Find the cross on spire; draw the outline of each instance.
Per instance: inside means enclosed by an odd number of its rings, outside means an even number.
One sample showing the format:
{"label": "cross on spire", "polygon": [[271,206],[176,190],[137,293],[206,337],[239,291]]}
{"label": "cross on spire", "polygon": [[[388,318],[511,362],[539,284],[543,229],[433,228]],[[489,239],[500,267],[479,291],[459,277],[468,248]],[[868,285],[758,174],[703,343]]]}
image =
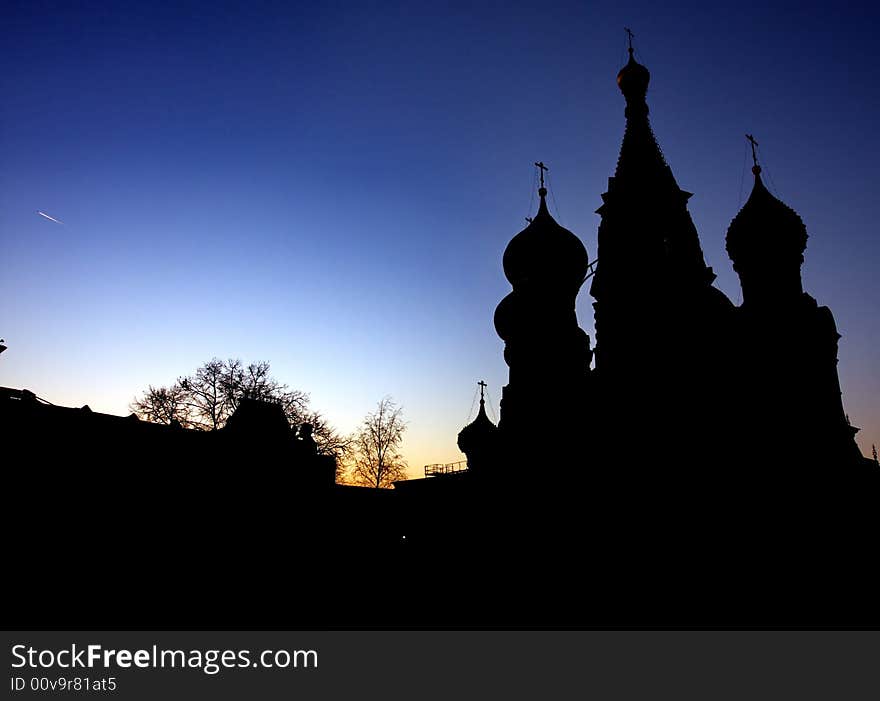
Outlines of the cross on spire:
{"label": "cross on spire", "polygon": [[542,189],[545,187],[544,176],[544,172],[550,169],[541,161],[539,162],[535,162],[535,166],[539,168],[540,172],[540,186]]}
{"label": "cross on spire", "polygon": [[480,399],[482,403],[484,400],[484,391],[487,386],[487,384],[482,380],[477,383],[480,387]]}
{"label": "cross on spire", "polygon": [[746,139],[750,142],[752,153],[753,160],[753,164],[756,168],[758,166],[756,152],[756,147],[758,146],[758,142],[755,139],[752,134],[746,134]]}
{"label": "cross on spire", "polygon": [[633,50],[632,42],[634,35],[630,28],[625,27],[625,31],[627,35],[628,39],[628,50],[631,55]]}

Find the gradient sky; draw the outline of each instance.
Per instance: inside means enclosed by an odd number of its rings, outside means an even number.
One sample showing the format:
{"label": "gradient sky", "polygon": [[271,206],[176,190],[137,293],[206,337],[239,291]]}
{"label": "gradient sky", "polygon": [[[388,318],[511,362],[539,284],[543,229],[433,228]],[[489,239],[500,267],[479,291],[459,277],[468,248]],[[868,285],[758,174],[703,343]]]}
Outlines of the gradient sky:
{"label": "gradient sky", "polygon": [[[725,231],[750,190],[744,132],[755,133],[770,189],[802,215],[810,235],[803,272],[806,290],[833,310],[841,334],[839,370],[847,409],[865,453],[880,440],[878,169],[880,161],[877,6],[740,3],[721,9],[694,4],[644,2],[366,3],[226,2],[50,3],[4,2],[0,22],[0,333],[10,347],[0,358],[0,385],[28,388],[52,402],[125,415],[134,395],[150,384],[167,384],[214,356],[270,361],[277,378],[311,394],[313,405],[346,433],[387,393],[400,402],[410,423],[404,450],[414,476],[427,463],[459,460],[455,434],[468,421],[477,379],[487,380],[494,412],[508,373],[491,319],[496,305],[510,289],[501,269],[502,250],[530,213],[535,159],[550,164],[551,212],[595,254],[599,199],[615,166],[624,124],[624,103],[614,79],[625,58],[624,25],[634,28],[637,57],[652,73],[649,101],[654,129],[681,187],[696,194],[688,203],[718,287],[739,304],[739,286],[723,247]],[[580,323],[593,338],[591,297],[583,289],[577,302]]]}

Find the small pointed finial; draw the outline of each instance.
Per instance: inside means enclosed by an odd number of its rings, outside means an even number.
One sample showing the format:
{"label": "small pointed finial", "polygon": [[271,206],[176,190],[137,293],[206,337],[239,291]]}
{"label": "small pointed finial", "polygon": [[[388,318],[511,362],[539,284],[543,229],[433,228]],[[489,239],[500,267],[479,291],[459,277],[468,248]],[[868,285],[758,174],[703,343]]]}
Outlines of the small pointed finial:
{"label": "small pointed finial", "polygon": [[534,218],[526,216],[525,219],[530,225],[533,221],[533,219]]}
{"label": "small pointed finial", "polygon": [[631,56],[633,53],[633,49],[632,42],[634,35],[630,28],[624,27],[625,31],[627,35],[628,41],[628,51]]}
{"label": "small pointed finial", "polygon": [[546,192],[544,176],[544,172],[550,169],[541,161],[534,164],[539,169],[540,175],[540,182],[539,195],[543,198],[546,194]]}
{"label": "small pointed finial", "polygon": [[477,383],[480,387],[480,400],[482,404],[484,401],[484,391],[487,386],[487,384],[482,380]]}
{"label": "small pointed finial", "polygon": [[756,148],[759,144],[751,134],[746,134],[746,138],[750,143],[752,152],[753,162],[753,166],[752,171],[755,175],[759,175],[761,173],[761,169],[757,161]]}

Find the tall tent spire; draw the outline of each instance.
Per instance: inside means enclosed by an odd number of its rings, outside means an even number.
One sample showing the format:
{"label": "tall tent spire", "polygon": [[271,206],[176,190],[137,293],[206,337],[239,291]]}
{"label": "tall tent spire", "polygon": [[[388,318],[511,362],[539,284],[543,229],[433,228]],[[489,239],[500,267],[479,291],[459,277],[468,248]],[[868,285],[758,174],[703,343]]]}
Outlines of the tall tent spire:
{"label": "tall tent spire", "polygon": [[[655,358],[661,352],[653,348],[651,339],[662,338],[668,331],[667,319],[674,315],[700,315],[702,310],[730,303],[711,290],[714,272],[706,264],[697,232],[687,208],[690,193],[680,189],[651,128],[646,97],[651,73],[634,58],[633,30],[626,28],[629,58],[617,75],[617,84],[625,99],[625,129],[615,170],[597,213],[602,217],[598,234],[598,256],[604,262],[592,279],[597,336],[597,368],[623,373],[652,366],[645,349],[652,348],[650,355]],[[695,329],[698,324],[687,322],[683,327]]]}
{"label": "tall tent spire", "polygon": [[[696,230],[687,211],[687,202],[692,195],[679,187],[651,128],[646,97],[650,76],[649,70],[634,59],[633,35],[632,29],[626,28],[629,50],[629,61],[617,74],[617,83],[626,101],[626,125],[614,176],[609,182],[609,192],[602,196],[605,203],[597,212],[604,217],[613,202],[621,203],[626,200],[644,214],[638,224],[632,222],[629,228],[653,230],[657,233],[654,243],[660,249],[653,255],[665,257],[664,266],[674,267],[676,276],[693,279],[702,284],[711,283],[715,276],[705,263]],[[639,219],[638,213],[630,211],[632,218]]]}

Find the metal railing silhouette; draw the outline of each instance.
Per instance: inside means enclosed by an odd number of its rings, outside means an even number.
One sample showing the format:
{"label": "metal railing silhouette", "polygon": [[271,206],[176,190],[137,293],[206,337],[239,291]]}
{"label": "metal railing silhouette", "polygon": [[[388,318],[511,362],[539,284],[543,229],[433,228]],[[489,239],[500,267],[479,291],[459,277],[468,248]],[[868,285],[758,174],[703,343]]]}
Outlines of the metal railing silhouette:
{"label": "metal railing silhouette", "polygon": [[430,464],[424,466],[424,473],[426,477],[458,473],[467,471],[467,460],[443,464]]}

